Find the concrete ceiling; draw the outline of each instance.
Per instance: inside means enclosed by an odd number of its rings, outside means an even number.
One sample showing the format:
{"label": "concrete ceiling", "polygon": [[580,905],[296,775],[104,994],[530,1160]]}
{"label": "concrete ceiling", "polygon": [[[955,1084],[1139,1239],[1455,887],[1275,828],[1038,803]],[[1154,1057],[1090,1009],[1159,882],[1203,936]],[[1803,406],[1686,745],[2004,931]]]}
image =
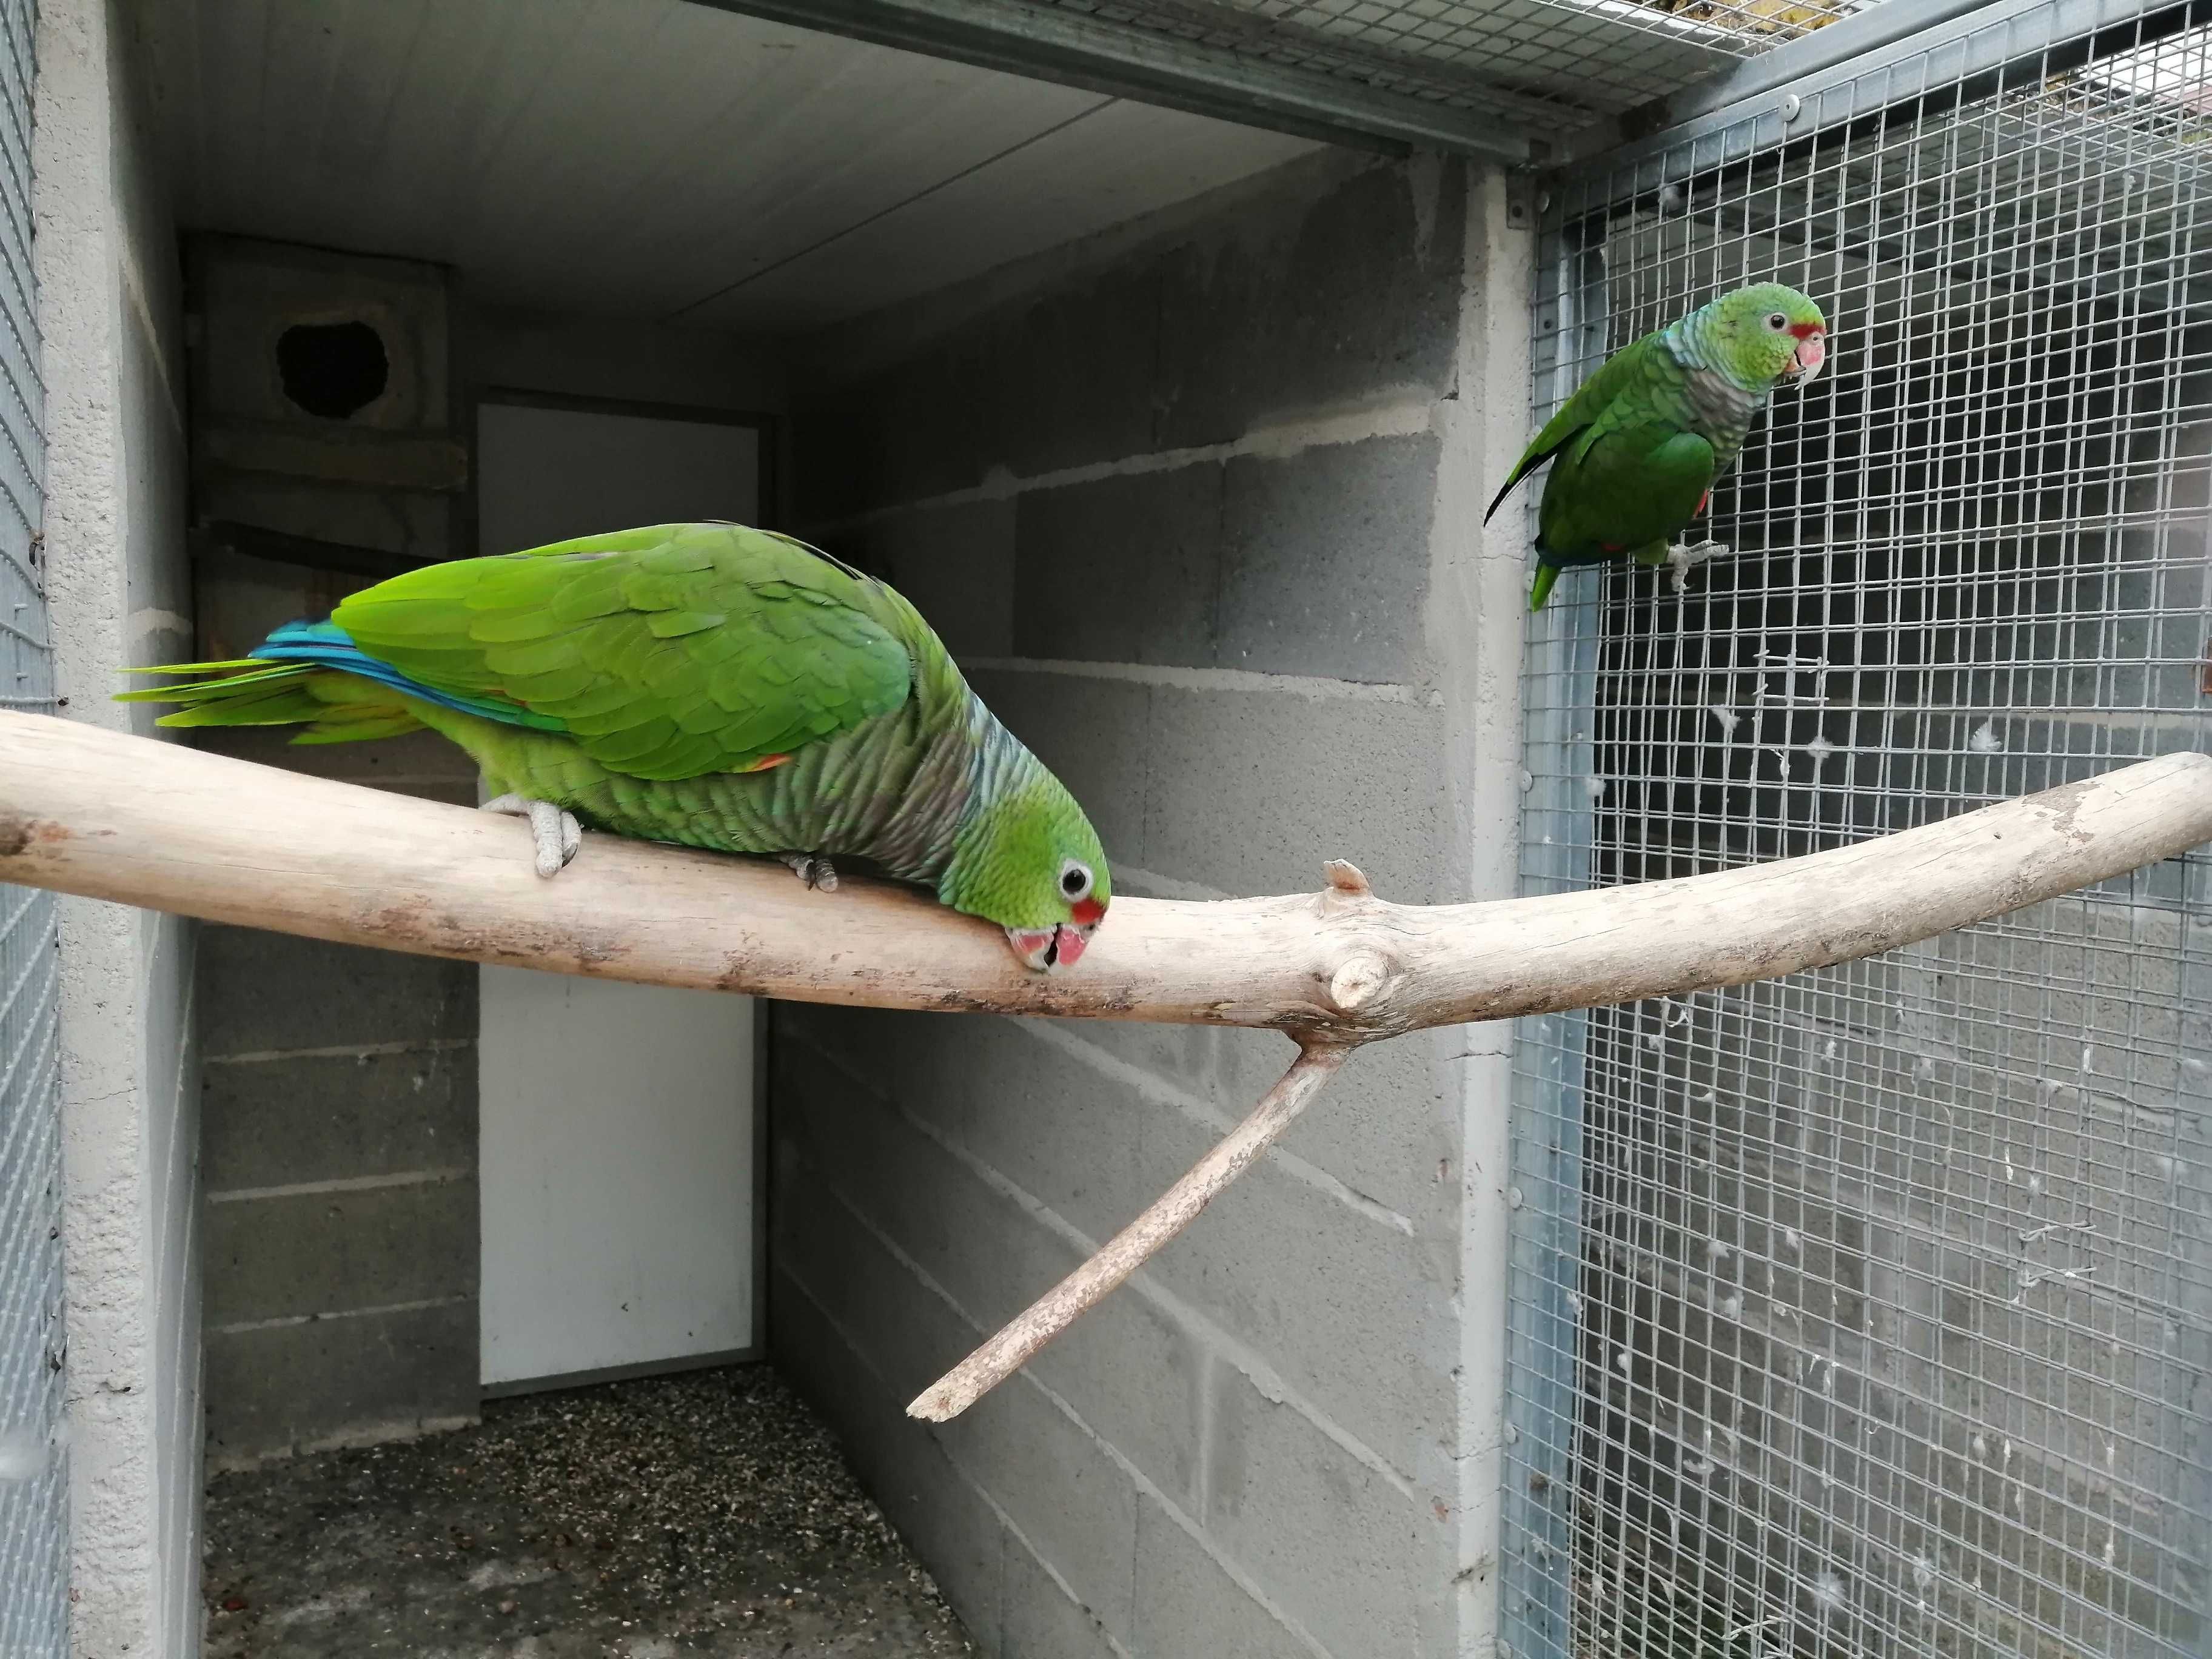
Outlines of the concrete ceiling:
{"label": "concrete ceiling", "polygon": [[1312,149],[1311,142],[754,19],[682,0],[147,0],[141,16],[183,225],[453,263],[483,298],[546,309],[646,317],[755,333],[804,331],[910,297],[1217,187]]}

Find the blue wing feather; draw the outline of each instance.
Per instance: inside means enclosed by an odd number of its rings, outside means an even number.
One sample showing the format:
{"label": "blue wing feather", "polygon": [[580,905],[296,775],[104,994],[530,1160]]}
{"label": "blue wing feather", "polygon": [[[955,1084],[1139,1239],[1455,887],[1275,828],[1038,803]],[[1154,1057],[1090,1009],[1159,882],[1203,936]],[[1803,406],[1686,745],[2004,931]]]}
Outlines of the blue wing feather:
{"label": "blue wing feather", "polygon": [[362,651],[343,629],[330,621],[287,623],[276,629],[252,655],[258,661],[306,663],[343,672],[380,684],[413,698],[499,722],[545,731],[566,731],[566,722],[501,700],[459,695],[427,685]]}

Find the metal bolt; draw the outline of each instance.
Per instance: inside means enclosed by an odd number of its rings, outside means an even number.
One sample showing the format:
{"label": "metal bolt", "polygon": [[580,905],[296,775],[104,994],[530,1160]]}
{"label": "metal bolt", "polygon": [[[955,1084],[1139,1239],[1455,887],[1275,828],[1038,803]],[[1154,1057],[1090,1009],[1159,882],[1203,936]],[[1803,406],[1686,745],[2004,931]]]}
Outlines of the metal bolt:
{"label": "metal bolt", "polygon": [[1508,1424],[1504,1430],[1504,1441],[1509,1446],[1517,1444],[1520,1438],[1520,1431],[1516,1425]]}
{"label": "metal bolt", "polygon": [[1517,1210],[1522,1207],[1524,1200],[1522,1189],[1516,1186],[1509,1188],[1508,1198],[1510,1209]]}
{"label": "metal bolt", "polygon": [[1796,94],[1786,94],[1782,99],[1779,107],[1780,116],[1784,124],[1795,121],[1802,112],[1803,102]]}

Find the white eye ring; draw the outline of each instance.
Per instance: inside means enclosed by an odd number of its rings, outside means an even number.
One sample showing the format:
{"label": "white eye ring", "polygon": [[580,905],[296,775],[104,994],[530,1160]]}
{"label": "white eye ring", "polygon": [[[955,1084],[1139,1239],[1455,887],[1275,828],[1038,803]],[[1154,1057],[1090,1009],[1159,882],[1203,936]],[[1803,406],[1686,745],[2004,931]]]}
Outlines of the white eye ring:
{"label": "white eye ring", "polygon": [[1765,319],[1766,325],[1771,331],[1779,332],[1787,329],[1789,323],[1786,314],[1780,312],[1769,313]]}
{"label": "white eye ring", "polygon": [[1079,902],[1091,895],[1094,883],[1093,872],[1079,860],[1070,859],[1064,863],[1059,879],[1059,888],[1064,897],[1072,902]]}

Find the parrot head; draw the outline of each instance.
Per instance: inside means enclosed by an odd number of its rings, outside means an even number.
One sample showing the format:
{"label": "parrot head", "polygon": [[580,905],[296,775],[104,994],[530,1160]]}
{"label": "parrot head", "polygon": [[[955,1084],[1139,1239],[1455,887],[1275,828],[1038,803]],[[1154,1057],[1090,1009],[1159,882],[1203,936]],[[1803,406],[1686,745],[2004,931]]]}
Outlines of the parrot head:
{"label": "parrot head", "polygon": [[1825,362],[1826,325],[1820,307],[1801,292],[1780,283],[1760,283],[1729,293],[1706,307],[1708,328],[1719,343],[1723,360],[1736,380],[1747,386],[1766,385],[1788,374],[1802,385],[1817,376]]}
{"label": "parrot head", "polygon": [[973,811],[957,836],[955,854],[939,884],[939,899],[953,908],[996,922],[1003,928],[1014,954],[1031,969],[1047,972],[1070,966],[1082,956],[1110,902],[1110,877],[1101,843],[1084,812],[1063,786],[1040,766],[1026,783]]}

